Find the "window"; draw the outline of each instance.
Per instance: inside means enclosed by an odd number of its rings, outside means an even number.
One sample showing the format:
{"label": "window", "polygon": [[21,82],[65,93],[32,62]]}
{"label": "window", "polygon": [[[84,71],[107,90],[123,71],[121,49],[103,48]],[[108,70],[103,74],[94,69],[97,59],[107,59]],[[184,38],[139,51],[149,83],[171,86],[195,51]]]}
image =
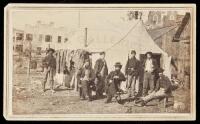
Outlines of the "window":
{"label": "window", "polygon": [[52,40],[52,36],[50,35],[46,35],[45,38],[45,42],[51,42]]}
{"label": "window", "polygon": [[16,33],[16,40],[23,40],[23,33]]}
{"label": "window", "polygon": [[39,34],[39,39],[37,40],[42,41],[43,37],[43,35],[41,34]]}
{"label": "window", "polygon": [[23,45],[16,45],[16,52],[23,52]]}
{"label": "window", "polygon": [[31,41],[33,40],[33,35],[31,34],[26,34],[26,40]]}
{"label": "window", "polygon": [[41,47],[37,47],[37,52],[36,53],[37,55],[41,55]]}
{"label": "window", "polygon": [[68,38],[65,38],[64,40],[65,44],[68,40]]}
{"label": "window", "polygon": [[61,36],[58,36],[58,43],[61,43]]}

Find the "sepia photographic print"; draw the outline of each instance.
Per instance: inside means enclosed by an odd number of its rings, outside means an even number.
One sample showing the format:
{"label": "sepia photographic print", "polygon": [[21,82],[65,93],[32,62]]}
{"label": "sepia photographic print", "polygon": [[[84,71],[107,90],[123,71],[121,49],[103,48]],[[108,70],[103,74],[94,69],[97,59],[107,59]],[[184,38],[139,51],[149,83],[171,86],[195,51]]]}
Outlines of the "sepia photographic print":
{"label": "sepia photographic print", "polygon": [[3,101],[4,99],[3,113],[6,120],[95,120],[105,120],[122,121],[140,120],[144,121],[149,120],[196,120],[196,25],[196,4],[8,4],[4,10],[4,92]]}

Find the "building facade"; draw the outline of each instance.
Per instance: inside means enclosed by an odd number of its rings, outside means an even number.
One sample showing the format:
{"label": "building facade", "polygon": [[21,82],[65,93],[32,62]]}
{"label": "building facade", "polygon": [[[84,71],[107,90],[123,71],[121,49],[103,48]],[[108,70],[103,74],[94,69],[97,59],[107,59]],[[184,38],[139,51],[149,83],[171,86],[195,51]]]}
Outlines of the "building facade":
{"label": "building facade", "polygon": [[23,48],[24,41],[24,31],[23,30],[15,29],[14,27],[13,32],[13,53],[16,54],[23,52],[23,51],[24,46]]}
{"label": "building facade", "polygon": [[[171,13],[167,13],[167,15],[165,16],[163,16],[163,26],[158,28],[150,29],[148,31],[152,38],[158,46],[166,52],[172,57],[174,61],[176,66],[177,66],[177,70],[173,69],[173,72],[171,73],[178,73],[181,79],[182,78],[183,79],[186,74],[190,73],[190,50],[191,38],[190,40],[191,32],[191,19],[185,16],[189,14],[181,15],[176,14],[178,13],[172,12]],[[180,36],[175,42],[175,36],[176,34],[180,34]]]}
{"label": "building facade", "polygon": [[184,16],[185,15],[180,15],[176,12],[178,11],[166,11],[168,12],[160,11],[150,11],[148,15],[148,19],[146,23],[147,30],[148,29],[150,30],[164,27],[173,26],[171,25],[176,25],[176,23],[180,23],[182,20]]}
{"label": "building facade", "polygon": [[36,21],[38,22],[34,25],[25,24],[25,25],[24,29],[18,30],[20,29],[13,29],[14,46],[13,47],[14,51],[18,52],[19,51],[23,52],[30,49],[39,53],[42,51],[43,51],[50,47],[55,49],[59,49],[65,47],[68,41],[69,36],[71,31],[64,27],[55,27],[55,25],[52,21],[48,24],[44,24],[40,21]]}
{"label": "building facade", "polygon": [[28,45],[28,42],[31,41],[32,47],[32,49],[37,50],[44,50],[49,47],[56,49],[59,49],[60,47],[61,46],[66,45],[66,44],[68,40],[68,32],[67,28],[63,27],[55,27],[55,24],[52,22],[51,22],[48,24],[42,24],[41,21],[38,21],[36,25],[32,26],[33,25],[25,25],[25,29],[24,30],[26,38],[25,41],[26,44],[24,45]]}

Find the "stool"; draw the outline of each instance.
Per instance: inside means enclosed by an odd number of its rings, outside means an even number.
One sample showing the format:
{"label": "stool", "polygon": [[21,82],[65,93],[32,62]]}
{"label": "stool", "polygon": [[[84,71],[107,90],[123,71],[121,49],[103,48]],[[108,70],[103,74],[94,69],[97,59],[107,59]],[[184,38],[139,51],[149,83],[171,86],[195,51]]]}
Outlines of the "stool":
{"label": "stool", "polygon": [[171,94],[170,94],[166,96],[163,101],[164,107],[165,109],[167,106],[167,105],[169,98],[172,98],[173,100],[173,105],[174,103],[174,96]]}

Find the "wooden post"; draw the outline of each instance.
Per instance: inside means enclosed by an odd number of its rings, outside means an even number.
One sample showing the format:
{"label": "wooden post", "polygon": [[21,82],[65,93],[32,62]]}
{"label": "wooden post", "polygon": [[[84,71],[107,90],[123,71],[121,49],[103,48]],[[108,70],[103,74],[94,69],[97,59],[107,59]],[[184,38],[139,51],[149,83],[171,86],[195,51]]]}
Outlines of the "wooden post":
{"label": "wooden post", "polygon": [[85,28],[85,36],[84,47],[87,47],[88,46],[87,41],[87,28]]}
{"label": "wooden post", "polygon": [[28,60],[28,64],[27,73],[28,83],[32,83],[29,81],[31,81],[30,78],[30,72],[31,60],[31,56],[32,48],[30,40],[29,43],[29,49]]}

